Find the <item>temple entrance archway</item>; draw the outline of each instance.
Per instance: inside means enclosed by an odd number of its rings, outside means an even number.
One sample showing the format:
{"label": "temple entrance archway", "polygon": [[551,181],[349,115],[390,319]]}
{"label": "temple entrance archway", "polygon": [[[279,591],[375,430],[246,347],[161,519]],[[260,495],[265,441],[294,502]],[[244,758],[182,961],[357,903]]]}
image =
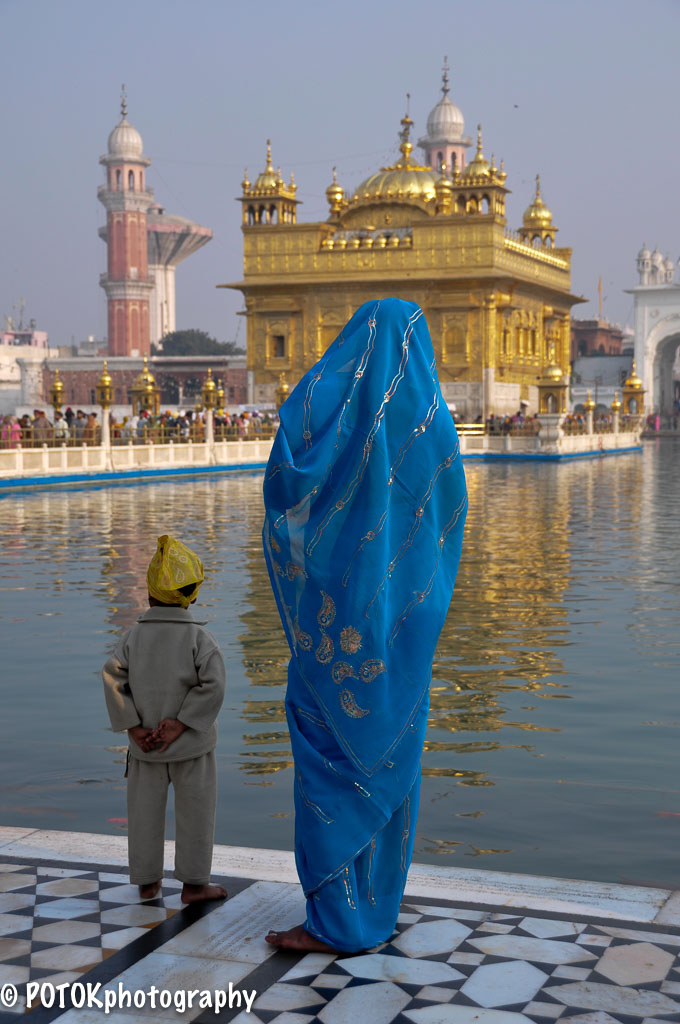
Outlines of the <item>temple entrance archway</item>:
{"label": "temple entrance archway", "polygon": [[[663,318],[650,332],[644,342],[644,348],[641,354],[643,372],[641,374],[647,394],[646,403],[648,409],[664,415],[672,415],[676,386],[674,368],[677,362],[680,345],[680,312]],[[640,362],[637,370],[640,372]]]}

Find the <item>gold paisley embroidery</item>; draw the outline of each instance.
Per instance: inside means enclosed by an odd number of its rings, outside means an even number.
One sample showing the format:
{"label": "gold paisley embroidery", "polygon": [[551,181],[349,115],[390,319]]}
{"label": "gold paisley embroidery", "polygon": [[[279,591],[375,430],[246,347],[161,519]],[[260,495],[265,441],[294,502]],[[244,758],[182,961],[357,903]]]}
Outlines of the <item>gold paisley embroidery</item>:
{"label": "gold paisley embroidery", "polygon": [[363,662],[359,670],[359,675],[362,680],[367,683],[371,682],[379,675],[386,672],[386,665],[381,659],[369,659]]}
{"label": "gold paisley embroidery", "polygon": [[341,631],[340,638],[340,647],[345,653],[354,654],[358,652],[362,646],[362,638],[360,633],[353,626],[347,626]]}
{"label": "gold paisley embroidery", "polygon": [[354,694],[349,690],[346,689],[340,692],[340,702],[343,710],[349,717],[356,718],[362,718],[370,714],[370,710],[361,708],[357,703]]}
{"label": "gold paisley embroidery", "polygon": [[334,653],[334,646],[331,637],[326,634],[322,634],[321,640],[316,650],[315,655],[316,659],[322,664],[327,664],[332,661]]}
{"label": "gold paisley embroidery", "polygon": [[332,675],[333,681],[337,684],[341,684],[346,678],[351,677],[356,678],[356,674],[352,666],[347,663],[342,661],[337,661],[332,668]]}
{"label": "gold paisley embroidery", "polygon": [[282,552],[281,551],[281,547],[280,546],[274,537],[270,534],[270,541],[272,548],[278,553]]}
{"label": "gold paisley embroidery", "polygon": [[307,574],[301,567],[290,561],[287,561],[285,569],[285,573],[288,579],[292,581],[299,576],[307,579]]}
{"label": "gold paisley embroidery", "polygon": [[273,564],[274,568],[276,574],[280,576],[284,576],[285,574],[283,569],[279,563],[274,559],[272,559]]}
{"label": "gold paisley embroidery", "polygon": [[297,619],[295,619],[294,626],[294,631],[296,642],[299,648],[305,651],[311,650],[312,646],[312,637],[300,628]]}
{"label": "gold paisley embroidery", "polygon": [[333,599],[323,591],[321,591],[322,603],[321,607],[317,615],[317,621],[322,629],[328,628],[334,622],[336,614],[336,608]]}

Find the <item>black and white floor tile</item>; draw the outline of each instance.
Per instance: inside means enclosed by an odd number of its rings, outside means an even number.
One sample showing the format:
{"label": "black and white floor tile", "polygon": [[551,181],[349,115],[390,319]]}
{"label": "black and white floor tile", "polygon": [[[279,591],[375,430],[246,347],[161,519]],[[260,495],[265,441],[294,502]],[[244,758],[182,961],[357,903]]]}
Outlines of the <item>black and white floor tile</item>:
{"label": "black and white floor tile", "polygon": [[[589,916],[484,906],[459,906],[440,898],[406,898],[393,940],[372,952],[352,956],[274,952],[262,939],[268,928],[287,928],[303,919],[304,902],[298,885],[286,882],[225,879],[231,896],[226,902],[181,909],[178,882],[166,877],[161,898],[143,903],[121,870],[105,866],[0,862],[0,986],[42,980],[57,984],[85,979],[102,982],[103,988],[120,984],[131,992],[156,986],[174,991],[232,989],[255,993],[251,1012],[235,1001],[217,1015],[212,1009],[118,1009],[104,1017],[102,1010],[37,1008],[30,1013],[36,1024],[57,1019],[64,1024],[86,1024],[107,1019],[111,1024],[176,1020],[238,1024],[508,1024],[568,1022],[572,1024],[651,1024],[680,1021],[680,927],[646,924]],[[15,1021],[26,1009],[20,998],[12,1013],[0,1013],[0,1022]]]}

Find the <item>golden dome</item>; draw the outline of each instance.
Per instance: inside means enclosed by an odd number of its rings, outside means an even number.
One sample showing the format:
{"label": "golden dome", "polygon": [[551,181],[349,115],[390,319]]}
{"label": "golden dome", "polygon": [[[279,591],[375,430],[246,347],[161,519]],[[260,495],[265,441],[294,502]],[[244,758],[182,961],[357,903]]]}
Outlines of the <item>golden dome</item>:
{"label": "golden dome", "polygon": [[244,177],[241,183],[242,189],[244,193],[247,193],[250,188],[251,184],[250,179],[249,181],[247,169],[244,169]]}
{"label": "golden dome", "polygon": [[272,164],[271,157],[271,141],[267,138],[267,154],[265,170],[259,174],[253,187],[253,191],[257,192],[271,190],[276,190],[279,182],[280,172],[278,176]]}
{"label": "golden dome", "polygon": [[103,371],[98,381],[98,387],[109,387],[112,383],[112,379],[108,371],[107,361],[104,361]]}
{"label": "golden dome", "polygon": [[591,412],[595,410],[596,404],[592,398],[590,389],[587,392],[587,397],[584,403],[584,410],[587,412]]}
{"label": "golden dome", "polygon": [[624,387],[630,389],[641,390],[643,386],[642,381],[637,374],[635,360],[633,360],[631,373],[625,382]]}
{"label": "golden dome", "polygon": [[491,178],[492,168],[488,161],[484,158],[482,148],[482,131],[481,124],[478,124],[477,129],[478,133],[477,142],[477,150],[474,158],[464,169],[461,175],[461,180],[467,180],[473,178]]}
{"label": "golden dome", "polygon": [[401,141],[400,150],[403,157],[395,164],[384,168],[370,176],[357,187],[353,196],[355,202],[377,199],[387,200],[402,199],[411,200],[416,199],[427,202],[433,200],[436,194],[435,187],[440,175],[430,167],[421,166],[412,162],[411,155],[413,146],[409,138],[410,129],[413,123],[408,114],[401,121],[403,129],[399,134]]}
{"label": "golden dome", "polygon": [[619,398],[618,391],[615,391],[614,399],[611,404],[611,408],[612,412],[617,412],[621,410],[622,404]]}
{"label": "golden dome", "polygon": [[523,223],[526,228],[548,228],[552,226],[552,214],[543,201],[540,192],[540,176],[536,175],[536,194],[532,203],[526,210],[523,217]]}

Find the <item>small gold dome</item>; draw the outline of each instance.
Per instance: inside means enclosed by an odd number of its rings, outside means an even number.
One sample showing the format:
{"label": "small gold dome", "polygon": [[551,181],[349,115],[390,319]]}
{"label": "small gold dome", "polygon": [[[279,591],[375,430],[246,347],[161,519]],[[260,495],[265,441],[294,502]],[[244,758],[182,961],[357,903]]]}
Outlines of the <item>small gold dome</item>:
{"label": "small gold dome", "polygon": [[590,389],[587,392],[587,397],[584,403],[584,410],[587,412],[593,412],[596,407],[596,402],[592,399]]}
{"label": "small gold dome", "polygon": [[155,379],[148,368],[148,360],[145,355],[143,362],[143,368],[135,382],[135,387],[143,388],[148,384],[154,385]]}
{"label": "small gold dome", "polygon": [[58,368],[55,368],[55,373],[53,382],[52,386],[52,390],[58,393],[63,393],[64,387],[63,382],[60,377],[60,372]]}
{"label": "small gold dome", "polygon": [[435,184],[435,193],[438,199],[444,198],[452,195],[454,191],[454,185],[450,178],[449,178],[443,173],[437,180]]}
{"label": "small gold dome", "polygon": [[461,175],[461,180],[467,180],[473,178],[487,178],[491,177],[491,166],[483,155],[482,146],[482,128],[480,123],[477,127],[478,132],[477,145],[477,150],[474,158],[464,169]]}
{"label": "small gold dome", "polygon": [[552,213],[543,202],[540,191],[540,176],[536,175],[536,193],[533,201],[529,207],[524,211],[523,222],[524,226],[528,228],[547,228],[552,226]]}
{"label": "small gold dome", "polygon": [[633,360],[631,373],[625,382],[624,387],[630,389],[641,390],[643,386],[642,381],[637,374],[635,360]]}
{"label": "small gold dome", "polygon": [[326,190],[326,197],[331,208],[337,209],[344,198],[344,191],[337,180],[337,172],[335,166],[333,169],[333,180]]}
{"label": "small gold dome", "polygon": [[621,410],[622,404],[619,398],[618,391],[615,391],[614,399],[611,404],[611,408],[612,412],[617,412]]}
{"label": "small gold dome", "polygon": [[247,167],[244,171],[244,177],[241,183],[241,186],[244,193],[247,193],[250,188],[251,183],[248,177]]}
{"label": "small gold dome", "polygon": [[214,392],[216,388],[216,384],[212,377],[212,371],[209,367],[207,377],[204,382],[203,387],[203,391]]}
{"label": "small gold dome", "polygon": [[109,387],[112,383],[112,379],[108,371],[107,361],[104,361],[104,365],[102,373],[98,381],[98,387]]}
{"label": "small gold dome", "polygon": [[259,174],[255,182],[254,187],[254,191],[265,191],[269,189],[276,190],[278,182],[278,178],[277,173],[272,164],[271,157],[271,141],[267,138],[267,154],[265,170]]}

